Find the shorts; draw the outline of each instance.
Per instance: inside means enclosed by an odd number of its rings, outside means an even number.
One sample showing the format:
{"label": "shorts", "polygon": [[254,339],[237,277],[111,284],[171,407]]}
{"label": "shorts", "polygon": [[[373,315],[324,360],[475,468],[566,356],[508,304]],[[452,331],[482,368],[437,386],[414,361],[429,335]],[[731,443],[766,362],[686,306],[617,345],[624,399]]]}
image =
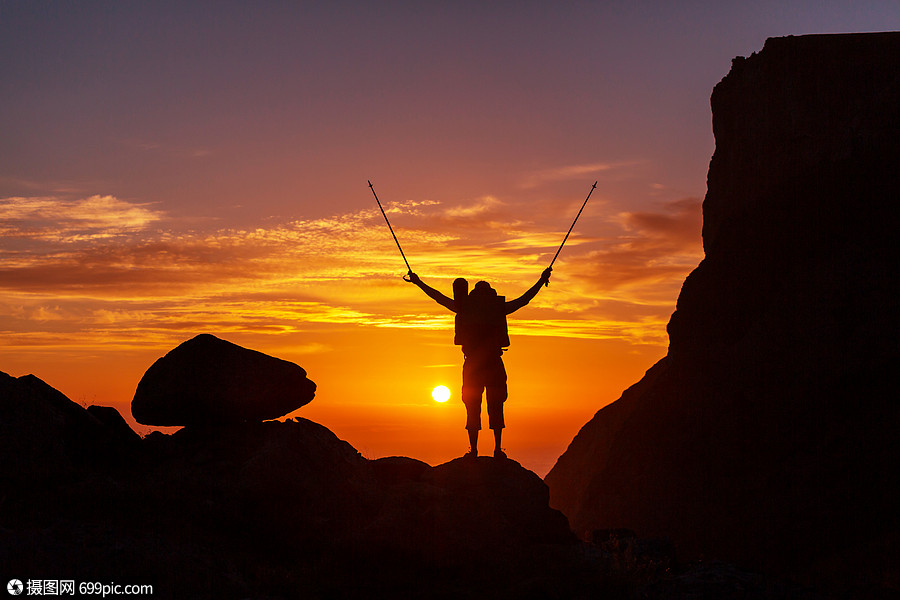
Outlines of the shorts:
{"label": "shorts", "polygon": [[466,407],[467,413],[466,430],[481,430],[481,410],[482,396],[485,391],[489,424],[490,429],[501,429],[505,427],[503,411],[503,405],[508,396],[507,383],[507,375],[500,354],[477,360],[469,357],[465,359],[463,366],[462,400]]}

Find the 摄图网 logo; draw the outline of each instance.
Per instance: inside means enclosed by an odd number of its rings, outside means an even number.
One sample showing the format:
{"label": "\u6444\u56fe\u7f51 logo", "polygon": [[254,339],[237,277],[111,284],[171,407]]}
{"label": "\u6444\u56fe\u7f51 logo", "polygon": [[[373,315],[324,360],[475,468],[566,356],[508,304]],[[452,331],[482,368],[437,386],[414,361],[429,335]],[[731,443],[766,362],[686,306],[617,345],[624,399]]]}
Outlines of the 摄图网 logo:
{"label": "\u6444\u56fe\u7f51 logo", "polygon": [[10,595],[16,596],[20,595],[23,591],[24,587],[22,581],[17,579],[13,579],[8,582],[7,590]]}

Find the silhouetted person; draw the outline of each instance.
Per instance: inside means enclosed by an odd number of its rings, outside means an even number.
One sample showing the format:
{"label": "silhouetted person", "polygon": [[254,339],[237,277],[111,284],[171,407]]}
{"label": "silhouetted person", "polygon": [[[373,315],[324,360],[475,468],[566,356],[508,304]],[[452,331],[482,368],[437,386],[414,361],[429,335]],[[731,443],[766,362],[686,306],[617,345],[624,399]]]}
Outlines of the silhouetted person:
{"label": "silhouetted person", "polygon": [[494,457],[499,458],[507,457],[501,448],[502,431],[504,427],[503,405],[507,398],[507,377],[501,354],[510,344],[505,316],[527,305],[550,279],[551,268],[547,268],[543,272],[538,282],[516,300],[506,301],[486,281],[479,281],[468,293],[468,282],[460,277],[453,282],[454,298],[450,298],[426,284],[413,272],[409,272],[408,281],[417,285],[431,298],[456,314],[455,323],[455,344],[461,346],[465,358],[463,368],[462,399],[467,411],[467,427],[471,449],[467,456],[476,457],[478,434],[481,428],[481,410],[482,396],[485,391],[489,421],[489,426],[494,432],[495,444]]}

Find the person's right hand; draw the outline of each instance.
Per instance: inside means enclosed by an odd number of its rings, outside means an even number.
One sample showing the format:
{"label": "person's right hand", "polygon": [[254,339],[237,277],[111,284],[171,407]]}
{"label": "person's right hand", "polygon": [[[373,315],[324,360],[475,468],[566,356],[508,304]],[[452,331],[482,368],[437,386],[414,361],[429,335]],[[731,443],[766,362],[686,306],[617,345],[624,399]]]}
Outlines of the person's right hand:
{"label": "person's right hand", "polygon": [[540,280],[542,281],[544,286],[547,288],[552,270],[552,269],[553,268],[549,267],[542,272]]}
{"label": "person's right hand", "polygon": [[417,285],[422,282],[421,281],[420,279],[414,272],[410,271],[408,273],[404,278],[405,281],[416,284]]}

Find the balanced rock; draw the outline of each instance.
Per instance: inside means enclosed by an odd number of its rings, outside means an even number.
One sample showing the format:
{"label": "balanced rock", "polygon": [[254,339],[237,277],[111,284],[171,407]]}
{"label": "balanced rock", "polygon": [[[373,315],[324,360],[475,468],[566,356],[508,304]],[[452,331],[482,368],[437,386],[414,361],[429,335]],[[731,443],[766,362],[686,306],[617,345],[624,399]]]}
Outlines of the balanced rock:
{"label": "balanced rock", "polygon": [[139,383],[132,402],[132,415],[141,424],[160,426],[188,426],[204,424],[229,424],[275,419],[309,403],[315,395],[316,384],[307,378],[305,370],[293,363],[236,345],[208,334],[201,334],[183,343],[155,362],[146,372]]}

